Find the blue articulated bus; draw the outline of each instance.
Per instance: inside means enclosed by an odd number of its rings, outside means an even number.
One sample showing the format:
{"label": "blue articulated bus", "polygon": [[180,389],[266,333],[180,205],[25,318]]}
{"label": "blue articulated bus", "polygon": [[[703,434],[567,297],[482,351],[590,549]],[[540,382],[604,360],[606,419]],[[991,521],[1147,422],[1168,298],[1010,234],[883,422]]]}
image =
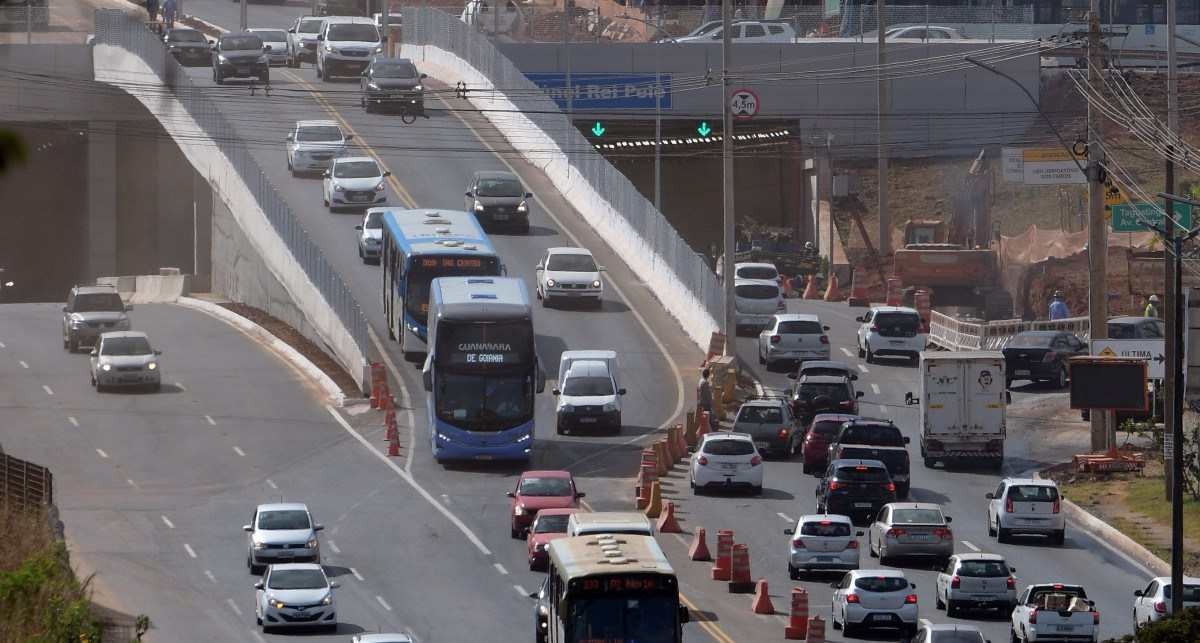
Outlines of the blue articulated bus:
{"label": "blue articulated bus", "polygon": [[378,208],[383,211],[382,224],[383,228],[381,261],[383,278],[383,305],[390,339],[398,341],[407,360],[417,360],[426,350],[430,282],[435,278],[455,276],[500,276],[502,268],[498,255],[487,236],[472,214],[454,210]]}
{"label": "blue articulated bus", "polygon": [[533,452],[535,395],[544,391],[544,381],[535,349],[531,299],[523,281],[514,278],[481,276],[437,278],[431,283],[428,319],[429,351],[423,370],[431,445],[435,460],[528,460]]}

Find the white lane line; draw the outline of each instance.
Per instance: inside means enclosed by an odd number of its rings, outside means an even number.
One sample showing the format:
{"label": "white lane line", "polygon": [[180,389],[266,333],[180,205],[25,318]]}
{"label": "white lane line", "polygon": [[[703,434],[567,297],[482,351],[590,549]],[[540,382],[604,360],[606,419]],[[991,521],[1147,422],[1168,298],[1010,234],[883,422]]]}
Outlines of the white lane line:
{"label": "white lane line", "polygon": [[881,393],[880,386],[876,383],[871,383],[870,385],[872,392],[876,395],[880,395]]}
{"label": "white lane line", "polygon": [[43,390],[45,391],[47,395],[52,396],[54,395],[54,391],[47,385],[42,385]]}
{"label": "white lane line", "polygon": [[209,425],[215,426],[216,424],[215,420],[209,415],[205,414],[204,417],[206,421]]}
{"label": "white lane line", "polygon": [[792,518],[781,512],[777,512],[777,515],[782,519],[787,522],[793,522]]}
{"label": "white lane line", "polygon": [[165,515],[161,515],[160,517],[162,521],[168,528],[173,529],[176,527],[171,520]]}
{"label": "white lane line", "polygon": [[861,364],[856,364],[857,368],[863,373],[869,373],[869,371],[866,366],[860,363]]}
{"label": "white lane line", "polygon": [[392,608],[381,596],[377,595],[375,597],[378,603],[388,611],[392,611]]}
{"label": "white lane line", "polygon": [[256,630],[250,630],[255,639],[261,643],[267,643],[267,640]]}
{"label": "white lane line", "polygon": [[210,570],[206,569],[204,571],[205,576],[213,583],[217,583],[217,580],[214,574]]}
{"label": "white lane line", "polygon": [[197,558],[196,554],[192,547],[188,543],[184,543],[184,547],[188,555],[193,559]]}
{"label": "white lane line", "polygon": [[882,404],[877,404],[882,414],[890,416],[891,414],[891,409],[889,406]]}
{"label": "white lane line", "polygon": [[177,381],[173,383],[174,386],[181,391],[185,391],[187,390],[183,385],[183,384]]}
{"label": "white lane line", "polygon": [[246,457],[246,453],[239,447],[235,445],[231,448],[241,457]]}
{"label": "white lane line", "polygon": [[234,602],[232,598],[226,598],[226,603],[239,617],[242,616],[242,612],[235,602]]}
{"label": "white lane line", "polygon": [[326,541],[329,547],[334,553],[339,554],[341,553],[341,551],[336,544],[332,539],[329,539]]}
{"label": "white lane line", "polygon": [[28,369],[29,367],[28,363],[23,360],[20,360],[19,363],[23,369]]}
{"label": "white lane line", "polygon": [[140,490],[140,486],[135,482],[131,479],[127,478],[126,481],[128,484],[138,490]]}
{"label": "white lane line", "polygon": [[979,552],[980,548],[968,541],[964,540],[961,541],[963,545],[970,549],[974,552]]}
{"label": "white lane line", "polygon": [[0,342],[0,349],[5,348],[6,348],[6,345],[2,342]]}
{"label": "white lane line", "polygon": [[518,584],[514,584],[513,587],[518,594],[523,597],[528,597],[528,593],[529,594],[525,588]]}
{"label": "white lane line", "polygon": [[352,574],[358,581],[363,582],[365,581],[364,577],[353,567],[349,567]]}
{"label": "white lane line", "polygon": [[499,563],[494,563],[493,566],[501,575],[508,575],[509,573],[507,569],[503,565]]}
{"label": "white lane line", "polygon": [[327,405],[327,410],[339,425],[350,435],[357,440],[382,462],[390,468],[466,536],[469,541],[485,556],[491,556],[492,552],[472,530],[460,519],[435,498],[408,473],[392,461],[382,452],[378,450],[364,437],[354,430],[335,408]]}
{"label": "white lane line", "polygon": [[755,387],[756,395],[760,397],[764,396],[764,391],[763,387],[761,383],[757,381],[754,382]]}
{"label": "white lane line", "polygon": [[68,422],[73,426],[77,428],[80,426],[78,420],[73,416],[68,416]]}
{"label": "white lane line", "polygon": [[844,354],[847,357],[853,357],[853,354],[848,348],[844,347],[840,347],[840,349]]}
{"label": "white lane line", "polygon": [[103,450],[99,448],[94,449],[100,457],[105,459],[109,458],[109,455]]}
{"label": "white lane line", "polygon": [[278,487],[274,481],[269,478],[265,480],[268,486],[269,486],[273,489],[278,489]]}

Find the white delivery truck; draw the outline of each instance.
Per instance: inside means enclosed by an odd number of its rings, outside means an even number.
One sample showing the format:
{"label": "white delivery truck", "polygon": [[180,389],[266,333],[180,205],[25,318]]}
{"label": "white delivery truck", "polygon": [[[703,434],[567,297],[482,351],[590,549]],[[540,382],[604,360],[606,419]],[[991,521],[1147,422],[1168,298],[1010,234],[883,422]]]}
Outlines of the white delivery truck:
{"label": "white delivery truck", "polygon": [[620,397],[627,392],[618,385],[617,352],[609,350],[574,350],[561,353],[558,375],[558,385],[552,392],[557,398],[557,433],[563,435],[578,429],[604,429],[618,433],[622,425]]}
{"label": "white delivery truck", "polygon": [[1006,431],[1006,408],[1009,398],[1005,385],[1005,359],[1001,353],[989,351],[947,352],[924,351],[920,354],[919,367],[920,389],[916,395],[910,392],[905,397],[909,405],[919,405],[922,431],[920,449],[926,467],[950,460],[975,460],[999,470],[1002,466]]}

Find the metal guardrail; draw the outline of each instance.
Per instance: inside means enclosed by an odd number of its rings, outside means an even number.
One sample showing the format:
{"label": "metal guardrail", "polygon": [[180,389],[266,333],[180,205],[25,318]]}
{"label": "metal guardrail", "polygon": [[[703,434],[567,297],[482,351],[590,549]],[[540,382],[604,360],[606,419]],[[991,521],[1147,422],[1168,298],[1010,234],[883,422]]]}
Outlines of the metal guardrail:
{"label": "metal guardrail", "polygon": [[0,503],[5,507],[23,508],[36,505],[47,507],[53,504],[53,475],[48,468],[0,452]]}
{"label": "metal guardrail", "polygon": [[1014,336],[1026,330],[1062,330],[1072,332],[1086,340],[1090,337],[1089,318],[1079,317],[1050,321],[1045,320],[1028,322],[1019,319],[1001,320],[989,322],[973,322],[956,319],[937,311],[931,311],[929,342],[946,350],[956,351],[979,350],[1002,350]]}
{"label": "metal guardrail", "polygon": [[[95,42],[122,48],[139,57],[150,67],[165,86],[171,88],[175,98],[199,125],[204,134],[230,161],[289,250],[344,325],[364,356],[369,354],[367,321],[362,309],[339,273],[335,270],[252,156],[246,142],[220,110],[216,102],[207,96],[208,92],[196,87],[182,66],[166,50],[160,38],[144,24],[117,10],[96,9],[95,14]],[[358,366],[345,365],[352,374]]]}

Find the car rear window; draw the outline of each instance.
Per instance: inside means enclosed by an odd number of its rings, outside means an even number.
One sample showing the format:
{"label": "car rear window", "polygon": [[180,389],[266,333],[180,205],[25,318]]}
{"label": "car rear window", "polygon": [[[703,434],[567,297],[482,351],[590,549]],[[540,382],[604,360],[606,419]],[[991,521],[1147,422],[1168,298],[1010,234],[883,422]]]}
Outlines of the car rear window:
{"label": "car rear window", "polygon": [[746,440],[722,439],[711,439],[705,442],[704,452],[711,455],[726,455],[730,456],[747,455],[754,453],[754,448],[752,443]]}
{"label": "car rear window", "polygon": [[840,441],[847,444],[866,444],[891,447],[904,447],[903,436],[897,427],[888,425],[853,425],[845,429]]}
{"label": "car rear window", "polygon": [[839,429],[842,424],[840,421],[823,421],[819,422],[815,422],[810,426],[810,431],[827,439],[831,438]]}
{"label": "car rear window", "polygon": [[894,592],[903,591],[909,588],[909,583],[905,578],[899,577],[861,577],[855,580],[855,588],[869,592]]}
{"label": "car rear window", "polygon": [[1023,485],[1019,485],[1011,487],[1008,494],[1008,499],[1017,502],[1052,502],[1058,499],[1058,492],[1055,487],[1045,486]]}
{"label": "car rear window", "polygon": [[568,496],[572,494],[572,489],[570,480],[566,478],[554,477],[529,477],[522,481],[519,493],[525,496],[545,496],[549,497],[560,496]]}
{"label": "car rear window", "polygon": [[892,524],[908,524],[912,525],[931,524],[944,524],[944,520],[941,512],[935,509],[897,509],[893,511],[892,520]]}
{"label": "car rear window", "polygon": [[111,293],[96,293],[80,294],[76,295],[73,303],[72,312],[119,312],[124,311],[124,305],[120,297],[116,292]]}
{"label": "car rear window", "polygon": [[534,529],[534,533],[566,533],[569,520],[569,515],[541,515],[536,519],[536,523]]}
{"label": "car rear window", "polygon": [[772,423],[776,424],[781,423],[783,419],[781,409],[774,407],[745,406],[741,409],[737,418],[737,422],[754,423]]}
{"label": "car rear window", "polygon": [[191,30],[173,30],[168,33],[168,42],[206,42],[204,35],[197,31]]}
{"label": "car rear window", "polygon": [[261,50],[264,46],[262,41],[258,36],[252,35],[241,35],[239,36],[228,36],[221,39],[219,47],[223,50],[235,50],[239,51],[246,50]]}
{"label": "car rear window", "polygon": [[1031,333],[1029,334],[1020,334],[1016,336],[1008,343],[1008,347],[1019,348],[1048,348],[1056,335],[1052,334]]}
{"label": "car rear window", "polygon": [[832,367],[818,366],[816,367],[803,367],[799,370],[805,375],[818,376],[824,376],[845,377],[848,373],[848,369],[844,368]]}
{"label": "car rear window", "polygon": [[850,400],[849,389],[847,385],[843,383],[836,384],[830,383],[804,383],[799,386],[798,395],[799,400],[806,403],[814,400],[819,397],[823,397],[827,398],[834,404]]}
{"label": "car rear window", "polygon": [[958,575],[968,577],[1007,577],[1010,573],[1007,565],[1004,561],[986,560],[966,560],[959,563]]}
{"label": "car rear window", "polygon": [[931,643],[984,643],[985,640],[980,632],[959,631],[931,631]]}
{"label": "car rear window", "polygon": [[[1183,598],[1184,602],[1200,602],[1200,585],[1185,584]],[[1163,586],[1164,597],[1169,600],[1172,596],[1172,585],[1168,584]]]}
{"label": "car rear window", "polygon": [[298,141],[305,142],[337,142],[342,141],[343,137],[342,131],[336,126],[305,126],[298,129],[296,137]]}
{"label": "car rear window", "polygon": [[775,279],[779,276],[777,270],[773,268],[764,266],[758,266],[756,267],[742,267],[737,270],[736,276],[740,278],[753,279]]}
{"label": "car rear window", "polygon": [[855,466],[846,466],[838,469],[835,475],[838,481],[851,482],[888,482],[890,478],[885,468],[857,465]]}
{"label": "car rear window", "polygon": [[844,523],[828,521],[805,522],[801,528],[801,535],[807,536],[828,537],[841,537],[850,536],[851,532],[850,525]]}
{"label": "car rear window", "polygon": [[872,322],[879,330],[880,335],[896,337],[910,337],[916,335],[921,324],[918,316],[913,313],[886,312],[877,314]]}
{"label": "car rear window", "polygon": [[745,284],[736,286],[736,296],[748,299],[773,299],[778,297],[779,291],[777,286],[764,284]]}
{"label": "car rear window", "polygon": [[318,33],[324,21],[323,19],[309,19],[301,21],[298,31],[301,33]]}
{"label": "car rear window", "polygon": [[823,334],[823,330],[821,324],[815,321],[786,321],[780,323],[776,332],[780,334]]}

